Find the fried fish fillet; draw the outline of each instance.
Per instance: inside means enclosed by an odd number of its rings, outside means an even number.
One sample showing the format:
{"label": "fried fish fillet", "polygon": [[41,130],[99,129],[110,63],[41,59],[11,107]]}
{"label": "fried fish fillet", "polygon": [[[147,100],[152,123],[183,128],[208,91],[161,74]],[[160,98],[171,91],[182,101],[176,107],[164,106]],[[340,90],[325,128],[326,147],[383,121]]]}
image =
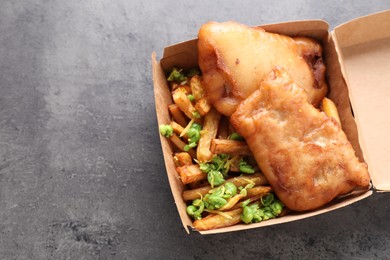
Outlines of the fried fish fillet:
{"label": "fried fish fillet", "polygon": [[324,113],[319,111],[308,102],[306,92],[294,82],[291,76],[283,68],[275,68],[269,73],[261,84],[260,88],[239,105],[238,109],[233,113],[230,120],[235,129],[245,138],[259,166],[267,178],[276,194],[287,207],[293,210],[300,211],[311,210],[320,207],[339,195],[347,193],[358,187],[368,188],[370,180],[366,164],[359,161],[355,154],[353,149],[346,136],[334,118],[328,117]]}
{"label": "fried fish fillet", "polygon": [[266,74],[275,66],[282,66],[289,72],[297,83],[305,89],[312,104],[317,106],[327,92],[327,86],[324,79],[325,67],[322,58],[322,46],[313,40],[303,37],[292,38],[284,35],[269,33],[260,28],[253,28],[234,22],[227,22],[223,23],[209,22],[201,27],[198,36],[198,45],[199,65],[202,71],[204,85],[208,98],[220,113],[229,116],[234,112],[239,103],[255,91]]}

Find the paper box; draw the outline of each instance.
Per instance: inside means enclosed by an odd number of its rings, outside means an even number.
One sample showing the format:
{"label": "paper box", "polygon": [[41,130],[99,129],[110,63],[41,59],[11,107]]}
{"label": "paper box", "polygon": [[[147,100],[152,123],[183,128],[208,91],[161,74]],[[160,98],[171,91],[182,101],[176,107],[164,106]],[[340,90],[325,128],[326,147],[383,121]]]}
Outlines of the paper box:
{"label": "paper box", "polygon": [[[354,148],[358,157],[367,162],[373,186],[371,190],[356,192],[339,197],[318,210],[302,213],[295,213],[279,218],[248,225],[241,224],[225,228],[207,231],[200,231],[201,234],[210,234],[256,228],[298,220],[324,213],[343,207],[370,196],[374,190],[386,192],[390,190],[390,161],[388,157],[390,153],[390,139],[387,131],[390,127],[390,112],[388,108],[390,101],[390,10],[355,19],[339,26],[330,32],[328,23],[321,20],[299,21],[260,26],[267,31],[284,34],[291,36],[305,36],[314,38],[320,41],[324,48],[324,57],[327,67],[327,80],[330,89],[328,95],[337,105],[342,123],[343,129]],[[173,67],[188,69],[197,65],[197,39],[165,47],[163,56],[160,61],[156,61],[156,54],[152,53],[152,62],[155,100],[158,125],[170,122],[170,117],[167,106],[172,103],[171,94],[165,76],[166,72]],[[173,148],[166,137],[160,137],[168,178],[175,202],[183,225],[187,232],[192,228],[192,219],[186,214],[186,204],[181,197],[184,187],[176,172],[172,156]]]}

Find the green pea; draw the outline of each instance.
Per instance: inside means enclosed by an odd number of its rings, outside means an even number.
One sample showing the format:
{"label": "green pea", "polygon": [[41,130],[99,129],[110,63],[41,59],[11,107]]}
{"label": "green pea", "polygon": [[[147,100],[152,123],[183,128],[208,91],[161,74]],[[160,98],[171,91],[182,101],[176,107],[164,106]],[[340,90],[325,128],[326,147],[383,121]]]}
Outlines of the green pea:
{"label": "green pea", "polygon": [[265,196],[261,197],[261,202],[265,207],[270,205],[273,201],[274,199],[274,195],[271,193],[270,193]]}
{"label": "green pea", "polygon": [[196,129],[192,128],[191,128],[187,131],[187,135],[190,137],[196,136],[198,131]]}
{"label": "green pea", "polygon": [[283,209],[283,204],[279,201],[276,200],[275,202],[270,205],[270,207],[274,215],[275,216],[279,216],[281,213]]}
{"label": "green pea", "polygon": [[227,204],[227,201],[223,198],[218,196],[212,195],[208,197],[208,203],[215,209],[216,209],[220,208],[226,204]]}
{"label": "green pea", "polygon": [[234,183],[228,182],[224,184],[225,190],[225,195],[229,197],[227,198],[230,198],[236,195],[237,193],[237,187],[233,184]]}
{"label": "green pea", "polygon": [[210,204],[208,203],[208,199],[210,195],[211,194],[206,194],[203,198],[203,203],[205,208],[210,209]]}
{"label": "green pea", "polygon": [[245,198],[247,195],[247,189],[243,188],[242,190],[241,188],[240,194],[244,196]]}
{"label": "green pea", "polygon": [[259,210],[259,205],[256,203],[252,204],[248,206],[255,211]]}
{"label": "green pea", "polygon": [[191,102],[195,100],[194,96],[192,94],[188,94],[190,95],[187,95],[187,97]]}
{"label": "green pea", "polygon": [[192,205],[199,207],[201,207],[203,205],[203,201],[200,199],[195,199],[192,203]]}
{"label": "green pea", "polygon": [[239,168],[240,172],[242,172],[248,174],[253,174],[255,172],[254,168],[245,161],[242,158],[239,163]]}
{"label": "green pea", "polygon": [[193,113],[192,111],[192,116],[196,118],[201,118],[200,114],[198,113],[200,112],[195,111]]}
{"label": "green pea", "polygon": [[255,171],[253,167],[249,166],[240,166],[239,168],[240,172],[248,174],[252,174],[256,172]]}
{"label": "green pea", "polygon": [[195,143],[190,143],[186,145],[185,145],[183,149],[183,150],[187,152],[192,148],[196,147],[198,145]]}
{"label": "green pea", "polygon": [[221,166],[225,163],[225,159],[223,154],[218,155],[220,156],[214,156],[212,159],[212,163],[216,165],[217,166],[223,167]]}
{"label": "green pea", "polygon": [[188,214],[189,215],[195,219],[201,219],[202,217],[202,213],[204,210],[204,203],[201,199],[197,199],[192,202],[192,205],[189,205],[186,210]]}
{"label": "green pea", "polygon": [[262,221],[263,220],[262,216],[258,214],[254,214],[252,221],[253,223],[257,223]]}
{"label": "green pea", "polygon": [[193,216],[192,215],[193,219],[197,220],[202,219],[202,215],[198,212],[195,212]]}
{"label": "green pea", "polygon": [[247,224],[251,223],[253,218],[253,210],[249,207],[247,206],[243,208],[243,212],[240,217],[243,222]]}
{"label": "green pea", "polygon": [[193,216],[194,216],[196,211],[197,211],[197,208],[195,206],[191,205],[189,205],[186,210],[188,214],[188,215]]}
{"label": "green pea", "polygon": [[206,173],[207,173],[212,170],[212,166],[210,164],[204,163],[200,163],[199,166],[200,166],[200,170]]}
{"label": "green pea", "polygon": [[211,170],[210,172],[209,170],[207,177],[208,181],[213,189],[214,186],[218,186],[224,183],[224,177],[221,172],[213,170]]}
{"label": "green pea", "polygon": [[160,130],[160,134],[168,138],[171,136],[172,136],[173,132],[173,128],[169,125],[160,125],[159,130]]}
{"label": "green pea", "polygon": [[173,81],[180,84],[181,83],[185,81],[186,81],[187,78],[184,75],[184,74],[181,69],[173,68],[172,72],[170,74],[167,79],[169,81]]}
{"label": "green pea", "polygon": [[227,176],[228,172],[229,172],[230,166],[229,164],[224,164],[222,168],[221,169],[222,174],[225,176]]}
{"label": "green pea", "polygon": [[257,211],[256,209],[254,216],[254,220],[252,221],[257,222],[262,222],[260,221],[264,220],[264,212],[261,208],[260,210],[257,206]]}
{"label": "green pea", "polygon": [[191,143],[197,143],[199,141],[200,137],[200,131],[196,129],[192,128],[190,128],[187,133],[188,137],[189,137],[188,140]]}
{"label": "green pea", "polygon": [[225,187],[223,185],[221,186],[220,186],[214,190],[213,189],[212,195],[222,197],[224,195],[225,191]]}
{"label": "green pea", "polygon": [[263,220],[267,220],[273,218],[274,218],[274,216],[272,212],[268,211],[264,211],[264,215]]}
{"label": "green pea", "polygon": [[250,189],[254,187],[255,185],[255,183],[250,183],[246,185],[245,188],[246,189]]}
{"label": "green pea", "polygon": [[202,130],[202,126],[201,125],[197,123],[193,123],[190,128],[193,129],[198,130],[196,131],[201,131]]}
{"label": "green pea", "polygon": [[212,169],[218,171],[220,171],[225,176],[229,169],[229,164],[227,163],[229,159],[229,155],[221,154],[220,155],[214,156],[210,164]]}
{"label": "green pea", "polygon": [[250,203],[250,199],[248,199],[246,200],[242,202],[241,201],[241,206],[242,208],[246,206]]}

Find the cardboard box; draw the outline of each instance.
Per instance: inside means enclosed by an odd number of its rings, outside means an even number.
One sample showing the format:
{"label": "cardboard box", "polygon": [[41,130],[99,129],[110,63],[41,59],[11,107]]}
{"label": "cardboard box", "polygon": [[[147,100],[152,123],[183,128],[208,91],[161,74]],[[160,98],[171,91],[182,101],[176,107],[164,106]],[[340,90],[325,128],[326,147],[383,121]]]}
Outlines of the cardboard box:
{"label": "cardboard box", "polygon": [[[387,157],[390,153],[390,139],[386,130],[390,128],[390,110],[388,106],[390,102],[390,10],[355,19],[339,26],[329,33],[329,24],[323,20],[300,21],[260,26],[270,32],[280,33],[292,36],[306,36],[318,39],[324,46],[324,57],[327,67],[327,79],[330,89],[328,95],[337,105],[344,130],[358,157],[367,162],[373,186],[371,190],[357,191],[337,198],[318,210],[302,213],[294,213],[283,217],[249,225],[241,224],[225,228],[207,231],[200,231],[201,234],[210,234],[256,228],[303,219],[344,207],[371,195],[374,189],[383,192],[390,191],[390,176],[387,172],[390,168],[390,161]],[[152,54],[152,62],[155,100],[158,125],[170,122],[170,117],[167,106],[173,102],[166,79],[165,73],[174,66],[185,69],[197,66],[197,40],[195,39],[164,48],[163,58],[157,62],[155,53]],[[187,232],[192,228],[192,219],[186,214],[186,205],[181,196],[184,188],[176,172],[172,156],[173,148],[167,139],[160,136],[168,178],[175,202],[183,225]]]}

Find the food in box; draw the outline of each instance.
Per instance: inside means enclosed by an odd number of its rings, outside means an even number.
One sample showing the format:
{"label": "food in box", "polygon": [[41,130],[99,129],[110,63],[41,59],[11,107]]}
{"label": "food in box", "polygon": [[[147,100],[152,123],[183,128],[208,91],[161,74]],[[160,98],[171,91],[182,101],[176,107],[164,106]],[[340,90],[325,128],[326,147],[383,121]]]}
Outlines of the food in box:
{"label": "food in box", "polygon": [[[344,80],[345,70],[340,52],[342,47],[336,40],[335,32],[328,33],[328,26],[326,22],[322,21],[302,21],[279,24],[262,26],[267,31],[284,34],[292,36],[304,36],[313,38],[321,42],[324,48],[324,57],[327,68],[327,80],[330,90],[328,95],[336,104],[339,112],[343,128],[348,138],[355,150],[359,158],[363,160],[363,154],[359,143],[356,124],[352,114],[349,99],[349,92]],[[164,56],[158,63],[153,55],[153,71],[155,88],[156,108],[159,124],[165,124],[170,121],[170,117],[167,107],[172,101],[165,74],[171,67],[179,67],[184,69],[188,69],[196,66],[198,57],[196,40],[191,41],[172,46],[165,49]],[[293,213],[283,217],[269,220],[264,222],[248,225],[241,224],[220,229],[200,232],[205,234],[238,230],[276,224],[304,218],[332,210],[336,208],[342,207],[370,195],[371,191],[362,190],[340,197],[323,207],[314,211],[302,213]],[[188,226],[193,227],[192,221],[186,213],[186,209],[187,205],[181,196],[185,188],[176,172],[175,165],[172,158],[173,148],[167,139],[161,138],[161,140],[168,176],[175,201],[184,226],[187,228]],[[384,21],[388,23],[388,15],[382,13],[367,18],[362,18],[370,21],[377,20]],[[362,22],[361,21],[351,23],[351,27]],[[336,28],[336,33],[340,29]]]}

